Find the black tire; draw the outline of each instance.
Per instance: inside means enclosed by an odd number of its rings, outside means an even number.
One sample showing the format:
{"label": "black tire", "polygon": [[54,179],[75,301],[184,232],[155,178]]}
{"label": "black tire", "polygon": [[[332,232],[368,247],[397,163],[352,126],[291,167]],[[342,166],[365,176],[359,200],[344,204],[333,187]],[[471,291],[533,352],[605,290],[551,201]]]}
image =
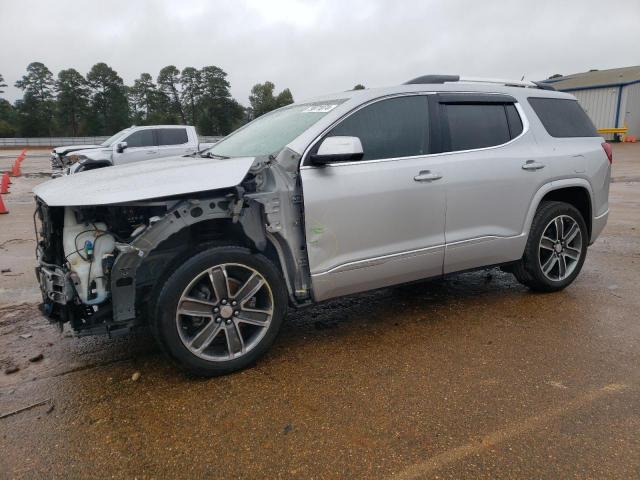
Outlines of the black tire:
{"label": "black tire", "polygon": [[[562,290],[572,283],[580,272],[586,257],[588,242],[588,231],[584,220],[580,212],[573,206],[563,202],[549,201],[541,203],[534,217],[525,249],[522,259],[513,266],[512,272],[519,282],[538,292],[550,292]],[[572,249],[580,252],[577,260],[566,260],[564,265],[571,261],[572,271],[563,278],[558,274],[558,279],[550,278],[555,270],[550,271],[548,276],[543,270],[542,264],[546,264],[547,259],[554,260],[549,257],[540,258],[548,252],[540,248],[540,244],[543,235],[551,223],[558,217],[564,218],[567,223],[567,216],[578,225],[581,240],[579,249]],[[548,255],[562,256],[564,252],[552,253]],[[559,270],[560,265],[552,267]]]}
{"label": "black tire", "polygon": [[[267,351],[275,339],[286,315],[288,299],[285,283],[279,270],[271,261],[261,254],[256,254],[245,248],[232,246],[217,246],[196,254],[184,262],[170,275],[159,289],[155,301],[154,314],[150,320],[151,328],[162,349],[178,367],[194,375],[207,377],[227,374],[247,367],[252,364]],[[271,306],[272,313],[267,327],[248,326],[259,330],[260,334],[253,337],[255,342],[247,351],[233,358],[231,344],[226,329],[235,327],[244,349],[245,344],[241,330],[247,326],[241,318],[237,318],[235,313],[229,318],[222,317],[223,313],[213,315],[210,322],[221,323],[216,341],[221,349],[228,348],[230,359],[219,359],[203,358],[188,348],[183,339],[187,327],[194,327],[194,334],[190,341],[199,333],[195,322],[202,321],[204,326],[210,329],[217,328],[204,317],[177,314],[179,301],[183,307],[188,301],[182,297],[188,287],[196,289],[200,292],[207,289],[205,282],[210,278],[208,274],[203,276],[208,270],[226,264],[225,271],[230,268],[242,272],[244,268],[257,273],[267,287],[261,287],[254,297],[247,297],[255,304],[257,298],[262,295]],[[233,272],[228,274],[229,281],[225,281],[229,294],[233,275],[239,276]],[[250,281],[246,279],[237,281],[236,294],[240,293],[243,281]],[[210,297],[205,300],[222,306],[219,300],[214,297]],[[234,295],[228,295],[228,308]],[[241,317],[251,309],[241,311]],[[210,288],[210,294],[214,295],[214,288]],[[208,355],[206,351],[199,355]],[[224,341],[218,336],[224,336]],[[178,325],[181,321],[180,332]]]}

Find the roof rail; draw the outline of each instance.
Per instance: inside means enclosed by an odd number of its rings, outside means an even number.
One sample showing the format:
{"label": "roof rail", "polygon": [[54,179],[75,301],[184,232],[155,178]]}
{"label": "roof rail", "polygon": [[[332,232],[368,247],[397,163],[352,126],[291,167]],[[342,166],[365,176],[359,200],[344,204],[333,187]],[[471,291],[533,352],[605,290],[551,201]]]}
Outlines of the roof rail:
{"label": "roof rail", "polygon": [[545,90],[556,91],[556,88],[552,85],[548,84],[544,82],[538,81],[533,81],[534,84],[539,88]]}
{"label": "roof rail", "polygon": [[460,80],[460,75],[424,75],[405,82],[406,85],[413,84],[441,84],[447,82],[456,82]]}
{"label": "roof rail", "polygon": [[404,84],[440,84],[452,82],[473,83],[483,83],[498,84],[508,86],[513,86],[531,88],[538,88],[546,90],[556,90],[550,85],[539,82],[499,79],[471,77],[462,77],[458,75],[425,75],[412,79]]}

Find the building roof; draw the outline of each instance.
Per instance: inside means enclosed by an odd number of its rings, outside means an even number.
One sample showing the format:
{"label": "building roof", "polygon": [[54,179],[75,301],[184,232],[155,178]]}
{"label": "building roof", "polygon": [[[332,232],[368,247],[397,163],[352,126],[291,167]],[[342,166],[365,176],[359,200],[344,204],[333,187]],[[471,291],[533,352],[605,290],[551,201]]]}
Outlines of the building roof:
{"label": "building roof", "polygon": [[624,85],[632,83],[640,82],[640,65],[620,68],[603,70],[596,70],[568,75],[551,79],[543,80],[543,82],[552,85],[556,90],[565,91],[577,90],[587,88],[595,88],[599,87]]}

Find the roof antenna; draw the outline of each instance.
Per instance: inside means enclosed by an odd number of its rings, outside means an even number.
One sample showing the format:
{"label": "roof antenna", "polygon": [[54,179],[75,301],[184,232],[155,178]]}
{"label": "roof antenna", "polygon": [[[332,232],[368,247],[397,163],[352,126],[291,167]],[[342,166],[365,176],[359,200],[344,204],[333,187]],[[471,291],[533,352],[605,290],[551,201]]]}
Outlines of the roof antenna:
{"label": "roof antenna", "polygon": [[526,74],[523,74],[521,78],[521,81],[524,81]]}

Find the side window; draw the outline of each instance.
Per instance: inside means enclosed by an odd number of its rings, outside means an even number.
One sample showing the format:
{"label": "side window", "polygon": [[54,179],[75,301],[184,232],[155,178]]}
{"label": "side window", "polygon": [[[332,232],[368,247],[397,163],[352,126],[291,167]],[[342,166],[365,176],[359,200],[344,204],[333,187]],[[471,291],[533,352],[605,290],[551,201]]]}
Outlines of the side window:
{"label": "side window", "polygon": [[576,100],[556,98],[541,98],[531,97],[527,99],[546,130],[551,136],[559,138],[576,137],[588,137],[599,136],[591,120]]}
{"label": "side window", "polygon": [[129,148],[134,147],[144,147],[155,146],[153,131],[152,129],[147,129],[143,130],[140,130],[131,134],[124,140]]}
{"label": "side window", "polygon": [[360,138],[364,153],[363,160],[370,160],[422,155],[429,153],[429,132],[428,97],[415,95],[392,98],[376,102],[352,114],[331,130],[327,136],[354,136]]}
{"label": "side window", "polygon": [[167,128],[156,130],[158,137],[158,146],[175,145],[180,145],[188,143],[188,137],[186,129],[182,128]]}
{"label": "side window", "polygon": [[[485,104],[462,103],[458,104],[443,104],[444,119],[445,125],[448,129],[449,145],[445,145],[444,151],[453,151],[468,150],[500,145],[506,143],[511,140],[512,136],[507,118],[507,113],[504,104]],[[522,124],[518,116],[520,132],[522,129]]]}
{"label": "side window", "polygon": [[511,139],[515,138],[521,134],[523,130],[523,124],[519,114],[514,104],[509,104],[504,106],[506,111],[511,137]]}

